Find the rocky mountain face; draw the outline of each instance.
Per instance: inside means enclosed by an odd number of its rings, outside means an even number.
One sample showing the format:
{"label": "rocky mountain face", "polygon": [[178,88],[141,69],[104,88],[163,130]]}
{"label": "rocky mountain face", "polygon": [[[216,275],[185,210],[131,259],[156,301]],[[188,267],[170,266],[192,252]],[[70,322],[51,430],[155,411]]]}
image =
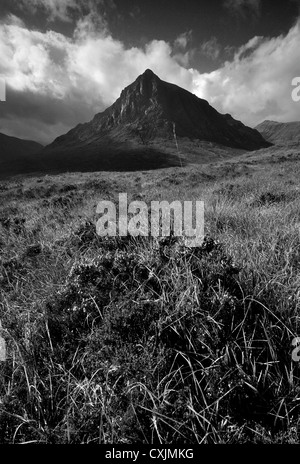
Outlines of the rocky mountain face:
{"label": "rocky mountain face", "polygon": [[276,145],[285,146],[296,146],[300,145],[300,122],[279,123],[274,121],[266,120],[257,126],[256,128],[266,140]]}
{"label": "rocky mountain face", "polygon": [[129,142],[137,139],[143,145],[151,143],[158,139],[172,139],[175,131],[177,137],[211,142],[230,147],[248,150],[254,150],[269,146],[258,131],[252,129],[233,119],[229,114],[223,116],[210,106],[208,102],[177,86],[163,81],[149,69],[143,74],[138,77],[136,81],[123,90],[117,101],[109,108],[103,112],[96,115],[91,122],[79,125],[64,135],[57,138],[46,150],[71,149],[95,146],[106,138],[118,142]]}

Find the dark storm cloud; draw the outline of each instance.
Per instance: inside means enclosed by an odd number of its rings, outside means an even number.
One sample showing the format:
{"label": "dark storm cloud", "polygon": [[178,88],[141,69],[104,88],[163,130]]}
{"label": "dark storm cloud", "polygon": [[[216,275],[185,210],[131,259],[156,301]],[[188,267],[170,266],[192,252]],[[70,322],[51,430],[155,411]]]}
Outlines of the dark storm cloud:
{"label": "dark storm cloud", "polygon": [[246,18],[250,14],[255,17],[257,18],[260,16],[261,12],[261,1],[263,0],[224,0],[224,4],[225,8],[229,10],[231,13],[240,17]]}
{"label": "dark storm cloud", "polygon": [[108,11],[116,8],[114,0],[10,0],[11,3],[17,8],[24,11],[28,10],[33,13],[40,12],[46,14],[50,22],[57,20],[66,21],[66,22],[73,21],[75,16],[87,14],[92,11],[105,15],[104,14]]}
{"label": "dark storm cloud", "polygon": [[217,38],[215,37],[211,37],[208,41],[204,42],[201,46],[201,53],[205,55],[213,60],[217,60],[221,54],[222,48],[221,44],[219,43]]}
{"label": "dark storm cloud", "polygon": [[[19,131],[23,124],[24,130],[18,133],[20,137],[28,138],[28,129],[30,130],[30,134],[29,138],[34,138],[41,143],[47,143],[51,142],[53,138],[59,135],[58,130],[62,133],[67,131],[78,123],[88,121],[98,112],[102,111],[105,107],[104,103],[99,100],[92,105],[85,101],[80,92],[73,92],[65,99],[58,99],[54,98],[50,95],[36,93],[28,91],[17,91],[8,87],[7,90],[7,99],[1,108],[0,121],[1,127],[0,131],[18,121],[19,121]],[[27,121],[31,121],[30,125]]]}
{"label": "dark storm cloud", "polygon": [[54,98],[49,94],[43,94],[26,90],[27,91],[19,91],[8,87],[6,102],[2,104],[0,116],[0,132],[6,132],[8,135],[17,136],[21,138],[35,140],[43,144],[47,144],[51,142],[58,136],[66,132],[79,123],[88,121],[98,112],[102,111],[105,107],[99,98],[94,104],[86,102],[84,98],[79,91],[70,93],[66,98],[62,99]]}

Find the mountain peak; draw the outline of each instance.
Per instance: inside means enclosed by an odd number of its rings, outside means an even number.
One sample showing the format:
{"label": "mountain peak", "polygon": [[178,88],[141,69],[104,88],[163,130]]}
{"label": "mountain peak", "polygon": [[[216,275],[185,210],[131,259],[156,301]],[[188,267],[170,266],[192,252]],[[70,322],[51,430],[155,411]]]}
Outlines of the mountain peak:
{"label": "mountain peak", "polygon": [[151,78],[155,77],[158,78],[157,74],[156,76],[155,73],[150,69],[146,69],[146,71],[141,75],[143,76]]}
{"label": "mountain peak", "polygon": [[146,69],[146,71],[138,77],[137,81],[142,81],[148,83],[156,82],[160,81],[160,78],[150,69]]}

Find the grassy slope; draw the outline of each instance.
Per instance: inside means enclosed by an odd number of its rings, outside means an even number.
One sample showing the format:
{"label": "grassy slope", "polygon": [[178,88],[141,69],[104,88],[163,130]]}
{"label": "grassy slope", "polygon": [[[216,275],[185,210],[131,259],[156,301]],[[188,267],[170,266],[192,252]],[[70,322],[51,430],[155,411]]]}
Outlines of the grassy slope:
{"label": "grassy slope", "polygon": [[255,128],[261,133],[264,138],[274,144],[279,145],[283,147],[290,146],[296,147],[300,141],[299,131],[300,127],[300,123],[298,122],[280,123],[272,121],[264,121]]}
{"label": "grassy slope", "polygon": [[[291,360],[291,340],[299,335],[300,192],[299,185],[299,151],[279,152],[273,148],[214,164],[136,173],[119,173],[67,174],[55,177],[16,179],[0,183],[0,284],[0,317],[3,325],[2,336],[7,340],[8,360],[0,366],[0,442],[92,443],[171,442],[200,443],[283,442],[298,443],[299,391],[299,365]],[[122,240],[103,242],[94,234],[95,206],[100,199],[116,199],[119,192],[128,192],[129,199],[152,200],[204,200],[206,207],[206,233],[209,238],[201,249],[187,250],[179,243],[154,243],[148,240]]]}
{"label": "grassy slope", "polygon": [[18,156],[0,160],[0,181],[19,175],[58,175],[68,172],[72,166],[72,173],[87,173],[99,171],[107,171],[132,172],[144,170],[155,170],[185,166],[193,163],[201,165],[242,155],[244,150],[225,147],[209,142],[193,140],[186,138],[178,139],[178,150],[173,138],[167,139],[156,138],[154,142],[142,144],[139,138],[131,138],[129,142],[123,133],[122,137],[116,132],[113,138],[107,137],[97,142],[96,146],[92,145],[83,149],[52,150],[48,148],[31,156],[23,157]]}

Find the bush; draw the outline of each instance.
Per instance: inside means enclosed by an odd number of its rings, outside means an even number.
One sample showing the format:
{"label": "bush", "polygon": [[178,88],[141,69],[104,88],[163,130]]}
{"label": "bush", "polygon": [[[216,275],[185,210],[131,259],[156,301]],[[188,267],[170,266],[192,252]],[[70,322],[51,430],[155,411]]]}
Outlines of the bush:
{"label": "bush", "polygon": [[[181,241],[173,237],[155,242],[140,238],[98,239],[95,258],[82,257],[72,267],[61,292],[46,303],[45,312],[35,320],[22,351],[27,377],[21,371],[14,394],[5,393],[2,407],[7,413],[19,404],[18,415],[29,417],[34,429],[23,433],[29,437],[41,436],[45,442],[166,443],[218,443],[259,441],[259,437],[284,436],[291,424],[297,424],[299,408],[295,399],[299,393],[296,382],[291,381],[289,347],[292,327],[287,317],[275,314],[260,303],[245,296],[243,284],[239,279],[239,270],[220,244],[207,237],[202,246],[194,249],[186,248]],[[9,441],[19,421],[4,414],[0,426],[3,441]],[[24,400],[28,384],[35,385],[35,394],[30,393],[30,402]],[[80,233],[80,238],[91,229],[87,224]],[[42,414],[44,427],[35,425],[40,423]],[[21,337],[15,331],[16,340]]]}

